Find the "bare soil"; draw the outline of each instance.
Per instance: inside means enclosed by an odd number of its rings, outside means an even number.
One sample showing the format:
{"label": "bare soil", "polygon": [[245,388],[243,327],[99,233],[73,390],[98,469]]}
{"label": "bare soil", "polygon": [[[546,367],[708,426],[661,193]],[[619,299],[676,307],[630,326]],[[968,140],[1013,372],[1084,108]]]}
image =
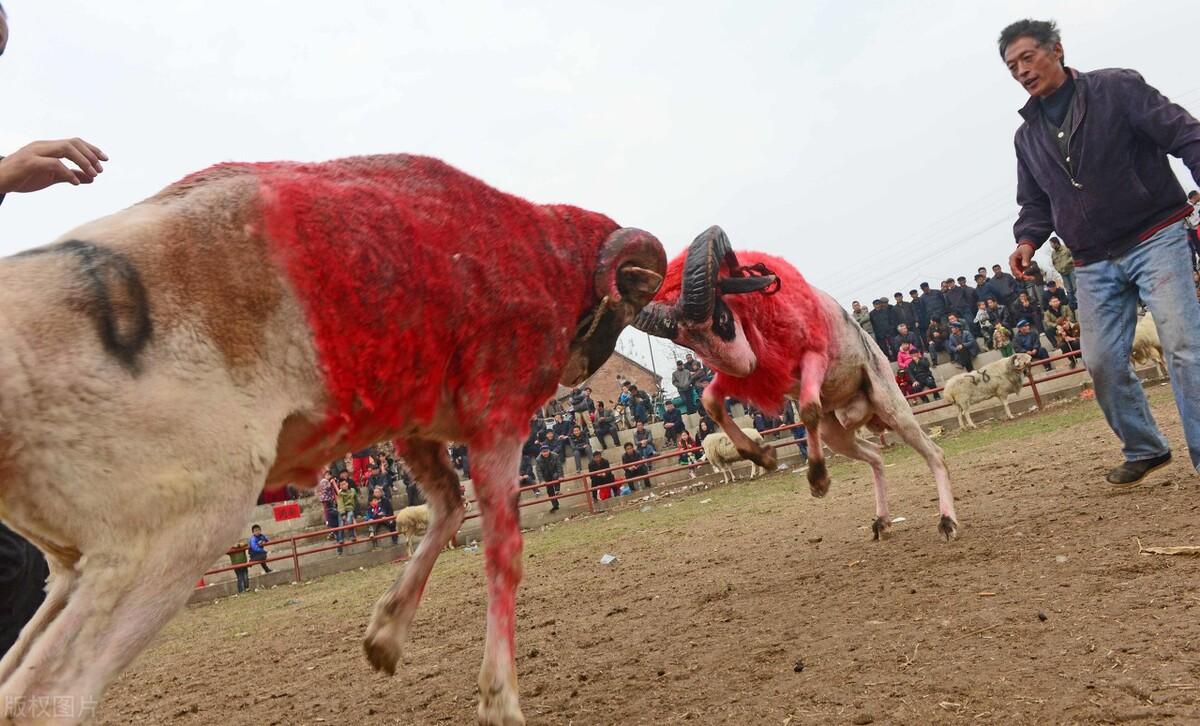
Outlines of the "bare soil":
{"label": "bare soil", "polygon": [[[519,597],[518,664],[525,713],[531,724],[700,723],[775,724],[902,723],[1200,723],[1200,557],[1139,555],[1136,537],[1147,546],[1200,544],[1200,479],[1190,467],[1169,388],[1152,390],[1154,412],[1172,440],[1177,460],[1130,493],[1114,493],[1102,481],[1107,468],[1119,462],[1119,447],[1092,402],[1077,402],[943,439],[955,478],[962,529],[958,541],[946,543],[936,535],[937,510],[931,476],[909,449],[888,451],[893,514],[907,517],[881,542],[870,541],[873,510],[869,471],[862,464],[842,461],[832,468],[833,486],[825,500],[813,499],[796,471],[682,497],[662,498],[618,513],[570,521],[527,534],[525,581]],[[359,646],[373,603],[398,573],[395,567],[374,568],[188,608],[111,689],[100,710],[101,723],[208,724],[458,724],[474,722],[475,682],[483,644],[485,600],[481,555],[460,550],[442,555],[413,628],[404,669],[392,679],[371,672]],[[619,556],[614,566],[598,563],[605,552]]]}

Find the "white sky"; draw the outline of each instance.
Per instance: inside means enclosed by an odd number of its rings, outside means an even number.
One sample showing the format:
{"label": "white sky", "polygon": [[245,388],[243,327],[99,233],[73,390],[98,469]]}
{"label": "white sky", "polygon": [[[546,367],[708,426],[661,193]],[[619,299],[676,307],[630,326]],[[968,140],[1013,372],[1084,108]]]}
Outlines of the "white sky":
{"label": "white sky", "polygon": [[[238,2],[6,0],[12,36],[0,64],[0,154],[34,139],[78,135],[102,147],[112,160],[92,187],[58,187],[33,195],[11,195],[0,208],[0,256],[45,243],[79,223],[124,208],[189,172],[222,160],[323,159],[362,153],[409,152],[436,155],[500,188],[539,202],[571,202],[656,233],[673,255],[710,224],[721,223],[738,249],[760,248],[789,258],[809,279],[848,305],[1002,261],[1010,251],[1015,189],[1012,138],[1026,94],[1007,74],[994,44],[1001,27],[1025,15],[1059,20],[1069,64],[1083,70],[1115,66],[1136,68],[1161,91],[1190,109],[1200,107],[1194,7],[1181,3],[1108,0],[1061,2],[658,2],[330,2],[259,0]],[[628,332],[621,349],[645,360],[645,336]],[[660,372],[668,351],[655,349]]]}

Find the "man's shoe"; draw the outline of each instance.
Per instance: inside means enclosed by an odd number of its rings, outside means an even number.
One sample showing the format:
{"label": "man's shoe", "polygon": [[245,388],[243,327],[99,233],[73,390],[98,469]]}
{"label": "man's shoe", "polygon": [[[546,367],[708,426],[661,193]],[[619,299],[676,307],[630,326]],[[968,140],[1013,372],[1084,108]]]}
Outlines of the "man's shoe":
{"label": "man's shoe", "polygon": [[1124,463],[1110,471],[1106,478],[1110,484],[1120,487],[1126,487],[1134,485],[1140,482],[1149,474],[1168,464],[1171,460],[1171,453],[1169,452],[1161,456],[1149,459]]}

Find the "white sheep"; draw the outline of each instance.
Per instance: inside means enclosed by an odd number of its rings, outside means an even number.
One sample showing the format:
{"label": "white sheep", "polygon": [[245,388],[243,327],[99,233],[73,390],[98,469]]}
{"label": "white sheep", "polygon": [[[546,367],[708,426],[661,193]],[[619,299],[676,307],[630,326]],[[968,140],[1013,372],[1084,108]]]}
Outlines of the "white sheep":
{"label": "white sheep", "polygon": [[971,404],[995,397],[1001,401],[1008,419],[1014,418],[1006,399],[1011,395],[1019,393],[1023,385],[1022,376],[1033,358],[1027,353],[1018,353],[989,364],[980,369],[955,375],[946,382],[944,389],[945,399],[957,408],[959,427],[976,428],[969,411]]}
{"label": "white sheep", "polygon": [[[430,521],[430,511],[426,504],[406,507],[395,514],[396,533],[405,537],[407,546],[407,556],[411,558],[413,551],[412,545],[415,537],[425,535]],[[447,549],[454,549],[455,541],[452,536],[447,543]]]}
{"label": "white sheep", "polygon": [[[730,439],[725,433],[712,433],[705,437],[702,446],[706,459],[713,467],[715,473],[722,473],[723,483],[737,480],[730,463],[743,459]],[[761,433],[751,427],[740,429],[753,441],[761,443],[763,439]],[[750,479],[754,478],[760,472],[760,467],[752,461]]]}
{"label": "white sheep", "polygon": [[1147,312],[1137,323],[1131,350],[1131,359],[1136,365],[1143,366],[1150,362],[1154,363],[1160,377],[1167,377],[1167,371],[1164,361],[1163,351],[1156,326],[1151,313]]}

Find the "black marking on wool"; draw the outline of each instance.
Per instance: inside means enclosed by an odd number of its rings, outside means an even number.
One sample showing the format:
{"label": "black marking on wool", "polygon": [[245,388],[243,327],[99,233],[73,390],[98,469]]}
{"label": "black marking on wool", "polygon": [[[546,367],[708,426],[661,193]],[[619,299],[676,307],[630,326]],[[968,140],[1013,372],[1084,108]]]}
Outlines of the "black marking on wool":
{"label": "black marking on wool", "polygon": [[78,240],[68,240],[58,244],[22,252],[14,256],[19,258],[51,253],[69,254],[77,259],[90,298],[87,302],[85,312],[94,319],[98,335],[105,350],[134,375],[140,373],[139,356],[154,335],[147,292],[139,273],[125,255],[89,242]]}

